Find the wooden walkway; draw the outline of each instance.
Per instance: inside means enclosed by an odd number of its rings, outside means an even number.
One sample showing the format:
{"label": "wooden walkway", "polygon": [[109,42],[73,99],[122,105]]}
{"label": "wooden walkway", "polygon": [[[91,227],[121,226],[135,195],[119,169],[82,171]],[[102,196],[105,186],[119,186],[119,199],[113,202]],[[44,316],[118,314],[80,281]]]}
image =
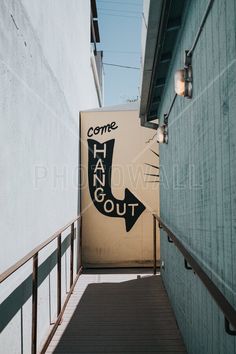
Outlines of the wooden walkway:
{"label": "wooden walkway", "polygon": [[133,274],[107,274],[91,275],[85,274],[80,277],[73,294],[69,302],[62,321],[46,353],[69,354],[99,354],[104,353],[115,354],[180,353],[186,353],[185,348],[178,327],[160,276],[148,276]]}

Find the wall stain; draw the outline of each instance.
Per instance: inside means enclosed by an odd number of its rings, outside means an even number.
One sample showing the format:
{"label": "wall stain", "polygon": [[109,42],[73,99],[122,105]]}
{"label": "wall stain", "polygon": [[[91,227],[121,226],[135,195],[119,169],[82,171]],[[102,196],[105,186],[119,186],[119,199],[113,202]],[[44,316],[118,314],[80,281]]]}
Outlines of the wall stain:
{"label": "wall stain", "polygon": [[152,137],[147,141],[144,143],[147,144],[153,140],[157,135],[157,133],[156,133],[152,136],[154,137]]}

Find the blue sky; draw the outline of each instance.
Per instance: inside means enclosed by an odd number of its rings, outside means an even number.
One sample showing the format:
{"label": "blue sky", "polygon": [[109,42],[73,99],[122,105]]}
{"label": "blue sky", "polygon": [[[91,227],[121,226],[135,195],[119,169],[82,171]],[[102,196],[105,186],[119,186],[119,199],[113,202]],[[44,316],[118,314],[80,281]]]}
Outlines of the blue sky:
{"label": "blue sky", "polygon": [[[97,0],[99,26],[101,42],[98,48],[104,52],[103,62],[108,63],[129,66],[140,67],[141,43],[142,4],[143,0]],[[124,103],[129,99],[135,99],[139,95],[140,77],[140,70],[122,68],[104,65],[105,76],[104,77],[104,96],[105,100],[104,105],[109,106]]]}

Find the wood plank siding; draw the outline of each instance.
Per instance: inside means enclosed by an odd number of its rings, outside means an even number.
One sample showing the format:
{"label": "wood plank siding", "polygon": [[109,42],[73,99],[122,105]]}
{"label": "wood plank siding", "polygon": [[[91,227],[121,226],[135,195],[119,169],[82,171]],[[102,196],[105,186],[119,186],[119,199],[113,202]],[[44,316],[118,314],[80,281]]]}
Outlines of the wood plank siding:
{"label": "wood plank siding", "polygon": [[[161,218],[176,234],[197,259],[212,279],[223,292],[231,304],[236,309],[236,156],[236,0],[215,0],[208,16],[192,57],[193,77],[193,96],[191,100],[178,96],[169,118],[169,144],[160,146],[160,164],[161,168],[160,199]],[[165,268],[161,273],[189,353],[198,354],[221,353],[236,354],[236,339],[224,331],[224,316],[215,304],[205,288],[193,272],[185,269],[183,258],[175,247],[161,235],[161,260],[165,262]],[[185,50],[190,49],[209,0],[188,1],[182,29],[179,36],[160,113],[161,118],[167,111],[174,94],[174,72],[183,67]]]}
{"label": "wood plank siding", "polygon": [[119,274],[99,275],[82,275],[79,280],[66,310],[63,321],[59,327],[48,349],[47,354],[70,354],[75,353],[94,354],[99,353],[118,354],[175,353],[186,353],[184,345],[160,276],[142,276],[137,279],[137,274]]}

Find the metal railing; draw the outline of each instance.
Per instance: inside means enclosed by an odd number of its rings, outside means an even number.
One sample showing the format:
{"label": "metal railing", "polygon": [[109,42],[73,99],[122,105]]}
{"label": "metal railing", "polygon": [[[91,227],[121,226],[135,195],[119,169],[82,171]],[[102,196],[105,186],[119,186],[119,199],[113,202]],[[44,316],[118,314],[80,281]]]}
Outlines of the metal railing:
{"label": "metal railing", "polygon": [[[154,217],[153,218],[153,274],[156,275],[157,271],[157,261],[156,257],[157,259],[156,252],[157,237],[156,221],[155,217]],[[153,215],[154,216],[154,213]]]}
{"label": "metal railing", "polygon": [[[39,252],[52,242],[57,239],[57,318],[42,349],[39,351],[44,354],[57,328],[61,321],[61,319],[72,292],[82,270],[81,245],[82,247],[81,228],[81,216],[78,216],[71,221],[34,249],[0,275],[0,284],[25,264],[32,259],[33,260],[32,275],[32,303],[31,338],[31,354],[37,354],[37,335],[38,301],[38,258]],[[70,228],[70,288],[65,299],[63,307],[61,301],[61,264],[62,252],[61,250],[62,244],[61,240],[63,232]],[[74,242],[77,236],[78,244],[76,275],[74,279]],[[75,223],[77,223],[77,228],[75,227]]]}
{"label": "metal railing", "polygon": [[[225,320],[225,328],[226,332],[230,335],[236,335],[236,312],[235,310],[223,294],[198,263],[174,233],[170,229],[161,219],[158,215],[152,213],[153,217],[153,236],[154,248],[156,244],[156,222],[160,223],[159,224],[159,228],[164,230],[167,234],[168,242],[173,243],[178,249],[182,254],[184,258],[184,264],[186,269],[190,270],[192,269],[202,282],[205,286],[210,294],[221,310],[223,312]],[[156,261],[155,250],[154,253],[154,274],[156,274]],[[233,330],[230,325],[235,328]]]}

